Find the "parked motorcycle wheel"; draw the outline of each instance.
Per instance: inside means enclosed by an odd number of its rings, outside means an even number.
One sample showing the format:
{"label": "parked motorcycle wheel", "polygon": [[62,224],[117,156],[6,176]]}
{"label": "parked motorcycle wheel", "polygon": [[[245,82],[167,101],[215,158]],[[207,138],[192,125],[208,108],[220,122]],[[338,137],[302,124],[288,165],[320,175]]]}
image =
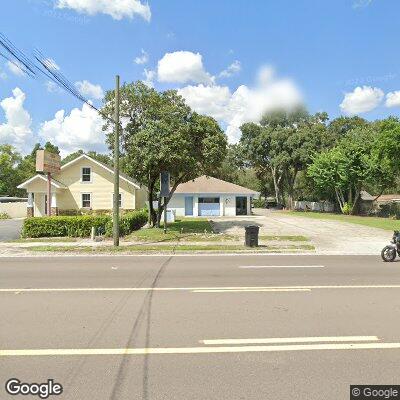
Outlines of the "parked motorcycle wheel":
{"label": "parked motorcycle wheel", "polygon": [[387,262],[391,262],[395,261],[396,255],[396,249],[390,246],[386,246],[382,251],[381,254],[383,261]]}

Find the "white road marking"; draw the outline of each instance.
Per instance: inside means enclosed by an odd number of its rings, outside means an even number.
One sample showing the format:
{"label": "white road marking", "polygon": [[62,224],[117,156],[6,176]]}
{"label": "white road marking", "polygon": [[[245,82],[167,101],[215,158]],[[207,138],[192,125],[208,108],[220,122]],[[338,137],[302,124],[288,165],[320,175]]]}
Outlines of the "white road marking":
{"label": "white road marking", "polygon": [[321,265],[262,265],[258,266],[254,265],[252,266],[239,266],[239,268],[244,269],[254,269],[273,268],[325,268],[325,266]]}
{"label": "white road marking", "polygon": [[149,355],[172,354],[201,354],[224,353],[251,353],[274,352],[307,351],[340,350],[371,350],[400,349],[400,343],[341,343],[319,344],[289,345],[255,346],[241,346],[201,347],[163,348],[126,348],[104,349],[36,349],[14,350],[0,350],[0,357],[27,356],[70,356],[93,355]]}
{"label": "white road marking", "polygon": [[254,292],[309,292],[312,290],[310,289],[303,288],[295,289],[288,288],[276,289],[267,289],[263,288],[259,289],[251,288],[253,289],[220,289],[194,290],[191,292],[196,293],[233,293]]}
{"label": "white road marking", "polygon": [[257,291],[264,290],[303,290],[326,289],[400,289],[400,284],[396,284],[394,285],[321,285],[287,286],[253,286],[213,287],[157,287],[153,288],[149,287],[88,287],[66,288],[0,288],[0,293],[31,292],[82,292],[123,291],[135,291],[139,292],[146,291],[193,291],[223,291],[234,290],[238,291],[243,290],[253,290]]}
{"label": "white road marking", "polygon": [[379,338],[376,336],[337,336],[335,337],[303,337],[269,338],[236,339],[223,339],[201,340],[198,342],[208,345],[215,345],[238,344],[268,344],[291,343],[305,343],[328,342],[352,342],[375,341],[379,341]]}

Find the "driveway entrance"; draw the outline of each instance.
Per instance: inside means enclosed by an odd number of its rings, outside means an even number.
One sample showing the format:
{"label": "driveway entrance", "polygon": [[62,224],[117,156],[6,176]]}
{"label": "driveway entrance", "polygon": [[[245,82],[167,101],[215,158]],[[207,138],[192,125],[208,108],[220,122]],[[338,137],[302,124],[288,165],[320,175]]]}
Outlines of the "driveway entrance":
{"label": "driveway entrance", "polygon": [[23,222],[23,220],[21,219],[9,219],[7,220],[0,220],[0,242],[3,241],[7,241],[14,240],[20,238],[20,234]]}
{"label": "driveway entrance", "polygon": [[390,231],[344,222],[312,219],[305,217],[301,217],[301,213],[295,216],[279,211],[273,211],[265,209],[253,209],[254,215],[250,215],[241,217],[223,217],[213,220],[214,229],[219,232],[228,234],[244,236],[244,227],[251,224],[259,225],[260,229],[260,235],[271,236],[304,236],[310,239],[310,244],[314,245],[317,252],[339,254],[372,254],[378,257],[382,249],[389,241],[392,236],[392,232]]}

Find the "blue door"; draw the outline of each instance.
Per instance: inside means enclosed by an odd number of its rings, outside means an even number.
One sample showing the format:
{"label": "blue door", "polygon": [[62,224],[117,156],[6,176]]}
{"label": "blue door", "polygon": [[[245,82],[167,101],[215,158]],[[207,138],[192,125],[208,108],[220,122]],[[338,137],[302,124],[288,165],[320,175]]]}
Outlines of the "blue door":
{"label": "blue door", "polygon": [[199,216],[219,216],[220,214],[220,198],[218,197],[210,197],[206,198],[206,197],[201,198],[200,196],[199,201]]}
{"label": "blue door", "polygon": [[189,197],[185,197],[185,216],[193,216],[193,197],[191,196]]}

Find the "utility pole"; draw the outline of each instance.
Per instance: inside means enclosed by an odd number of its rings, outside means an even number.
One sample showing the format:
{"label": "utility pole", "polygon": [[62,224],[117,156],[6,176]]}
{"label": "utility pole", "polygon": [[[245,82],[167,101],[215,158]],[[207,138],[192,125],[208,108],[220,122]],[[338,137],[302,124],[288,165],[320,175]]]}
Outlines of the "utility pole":
{"label": "utility pole", "polygon": [[115,116],[114,149],[114,186],[113,209],[113,232],[114,246],[119,246],[119,118],[120,96],[120,78],[118,74],[116,77],[115,102]]}

